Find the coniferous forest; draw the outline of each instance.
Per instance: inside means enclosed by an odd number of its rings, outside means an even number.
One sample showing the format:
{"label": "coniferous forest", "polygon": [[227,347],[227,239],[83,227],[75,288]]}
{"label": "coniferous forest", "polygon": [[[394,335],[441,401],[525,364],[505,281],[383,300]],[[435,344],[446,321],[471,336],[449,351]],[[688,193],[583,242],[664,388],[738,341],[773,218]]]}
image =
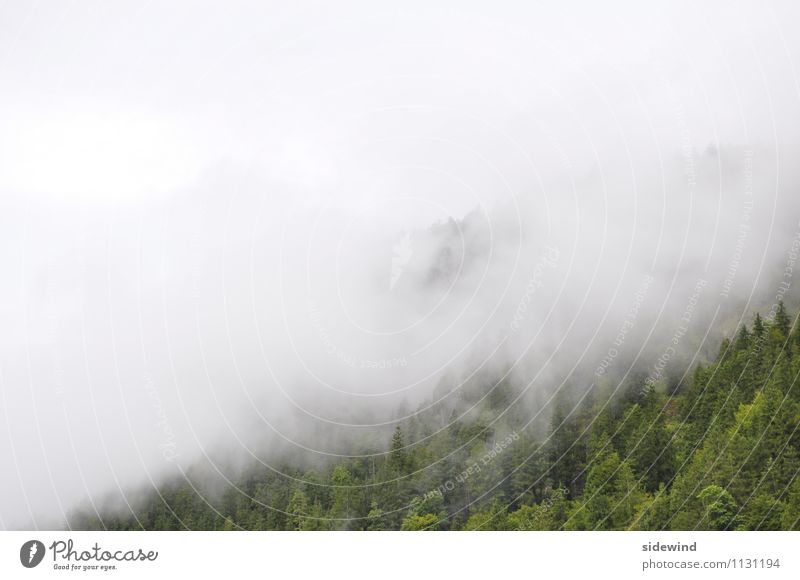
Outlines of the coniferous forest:
{"label": "coniferous forest", "polygon": [[782,303],[769,316],[756,318],[721,343],[716,360],[684,369],[685,378],[669,388],[638,377],[610,390],[594,389],[578,398],[556,395],[550,404],[549,427],[538,434],[513,413],[505,413],[516,393],[513,384],[501,383],[481,395],[481,412],[471,418],[447,421],[445,428],[434,427],[423,411],[397,427],[381,449],[373,449],[359,457],[307,469],[286,464],[247,468],[221,491],[210,491],[189,477],[160,484],[122,510],[79,510],[68,519],[70,529],[150,530],[800,530],[800,385],[800,331]]}

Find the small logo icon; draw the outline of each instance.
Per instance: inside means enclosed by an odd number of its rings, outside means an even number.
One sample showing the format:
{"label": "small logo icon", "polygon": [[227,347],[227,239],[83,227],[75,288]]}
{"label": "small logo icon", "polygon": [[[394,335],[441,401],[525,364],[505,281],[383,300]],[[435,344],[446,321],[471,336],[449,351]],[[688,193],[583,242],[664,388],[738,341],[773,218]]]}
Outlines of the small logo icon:
{"label": "small logo icon", "polygon": [[402,239],[393,246],[393,252],[390,285],[390,290],[392,290],[402,275],[405,266],[410,260],[413,253],[412,246],[412,238],[411,233],[406,232]]}
{"label": "small logo icon", "polygon": [[23,544],[20,550],[20,560],[23,566],[27,568],[34,568],[42,561],[45,555],[45,546],[41,541],[35,540],[29,540]]}

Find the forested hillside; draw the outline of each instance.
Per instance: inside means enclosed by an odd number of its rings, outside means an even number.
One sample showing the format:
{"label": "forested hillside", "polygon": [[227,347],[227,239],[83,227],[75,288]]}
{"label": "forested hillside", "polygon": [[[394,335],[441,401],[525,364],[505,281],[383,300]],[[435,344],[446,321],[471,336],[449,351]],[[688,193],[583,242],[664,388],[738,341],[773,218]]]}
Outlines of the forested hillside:
{"label": "forested hillside", "polygon": [[71,529],[422,530],[689,530],[800,530],[800,387],[795,383],[800,371],[800,332],[781,304],[770,316],[756,318],[722,343],[715,363],[694,368],[673,389],[642,376],[605,390],[597,388],[580,397],[555,397],[547,406],[551,424],[547,433],[537,433],[514,409],[515,385],[500,383],[481,399],[480,411],[466,419],[446,421],[440,428],[423,412],[398,427],[383,449],[369,449],[359,457],[311,469],[284,464],[250,468],[220,493],[188,479],[167,483],[132,504],[132,510],[99,514],[87,510],[74,514],[67,523]]}

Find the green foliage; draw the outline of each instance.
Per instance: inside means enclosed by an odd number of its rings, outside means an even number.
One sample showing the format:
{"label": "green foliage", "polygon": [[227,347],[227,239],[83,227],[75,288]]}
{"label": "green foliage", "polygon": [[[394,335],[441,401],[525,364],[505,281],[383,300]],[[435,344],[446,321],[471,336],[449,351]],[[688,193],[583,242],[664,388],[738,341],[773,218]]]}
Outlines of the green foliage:
{"label": "green foliage", "polygon": [[438,528],[438,516],[431,513],[421,515],[412,515],[404,519],[401,526],[401,530],[406,531],[430,531]]}
{"label": "green foliage", "polygon": [[528,531],[544,531],[561,529],[566,521],[569,508],[566,489],[560,488],[548,492],[544,500],[540,504],[532,505],[525,505],[508,515],[509,528],[513,530]]}
{"label": "green foliage", "polygon": [[796,477],[789,492],[786,505],[781,515],[781,529],[786,530],[800,530],[800,477]]}
{"label": "green foliage", "polygon": [[705,511],[705,518],[707,522],[708,529],[715,530],[725,530],[733,527],[737,518],[738,507],[735,500],[728,491],[716,485],[710,485],[705,488],[698,494],[698,498],[701,502]]}
{"label": "green foliage", "polygon": [[504,530],[509,529],[509,524],[505,507],[499,502],[496,501],[479,511],[474,511],[465,524],[464,530],[471,531]]}
{"label": "green foliage", "polygon": [[620,459],[619,455],[606,439],[606,445],[600,445],[600,450],[592,460],[593,464],[589,472],[583,496],[567,523],[570,529],[586,530],[609,529],[627,529],[631,524],[639,506],[644,501],[644,495],[628,462]]}

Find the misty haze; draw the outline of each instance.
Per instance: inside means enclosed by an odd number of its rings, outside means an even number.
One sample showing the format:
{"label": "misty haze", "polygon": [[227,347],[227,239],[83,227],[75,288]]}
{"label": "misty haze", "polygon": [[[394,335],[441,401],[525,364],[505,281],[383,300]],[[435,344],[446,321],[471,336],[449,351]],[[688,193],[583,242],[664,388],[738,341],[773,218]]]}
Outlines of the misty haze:
{"label": "misty haze", "polygon": [[797,2],[595,3],[345,2],[4,3],[0,14],[0,529],[149,530],[800,530],[800,291],[800,46]]}

